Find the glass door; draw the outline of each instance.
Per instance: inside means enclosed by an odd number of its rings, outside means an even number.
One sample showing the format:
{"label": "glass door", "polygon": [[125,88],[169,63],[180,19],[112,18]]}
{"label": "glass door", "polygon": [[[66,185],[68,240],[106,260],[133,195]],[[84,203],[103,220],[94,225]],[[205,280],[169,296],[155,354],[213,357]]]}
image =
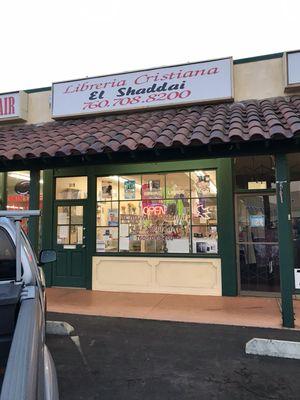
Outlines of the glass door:
{"label": "glass door", "polygon": [[86,228],[87,224],[87,208],[86,204],[87,194],[87,176],[72,176],[70,177],[56,177],[55,186],[54,216],[53,223],[53,238],[54,248],[57,253],[57,260],[54,264],[53,269],[53,286],[78,287],[86,287],[86,244],[88,240]]}
{"label": "glass door", "polygon": [[300,154],[298,153],[288,154],[288,160],[290,172],[290,184],[291,206],[292,228],[293,241],[294,249],[294,268],[300,271]]}
{"label": "glass door", "polygon": [[236,197],[236,221],[237,253],[240,281],[240,292],[262,293],[279,292],[280,288],[279,254],[278,235],[278,222],[276,204],[276,195],[273,193],[253,193],[249,194],[238,194]]}
{"label": "glass door", "polygon": [[61,201],[55,203],[54,218],[55,223],[54,228],[55,239],[54,246],[57,254],[57,258],[53,268],[53,286],[78,287],[85,287],[86,267],[86,256],[85,207],[84,202],[79,202]]}

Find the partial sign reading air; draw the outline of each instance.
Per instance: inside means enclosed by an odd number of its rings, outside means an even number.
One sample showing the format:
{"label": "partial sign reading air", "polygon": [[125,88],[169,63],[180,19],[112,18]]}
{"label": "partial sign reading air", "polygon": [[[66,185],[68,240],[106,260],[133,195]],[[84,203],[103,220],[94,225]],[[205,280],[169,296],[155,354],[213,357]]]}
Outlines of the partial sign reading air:
{"label": "partial sign reading air", "polygon": [[0,121],[21,120],[27,120],[27,94],[21,91],[22,92],[16,92],[0,94]]}
{"label": "partial sign reading air", "polygon": [[15,100],[14,96],[9,95],[11,96],[0,97],[0,117],[5,116],[13,116],[15,113]]}

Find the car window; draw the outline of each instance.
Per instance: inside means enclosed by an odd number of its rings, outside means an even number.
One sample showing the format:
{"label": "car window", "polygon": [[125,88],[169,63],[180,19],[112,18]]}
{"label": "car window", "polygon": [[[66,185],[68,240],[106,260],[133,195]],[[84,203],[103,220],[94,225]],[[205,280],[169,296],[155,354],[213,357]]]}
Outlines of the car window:
{"label": "car window", "polygon": [[14,280],[16,277],[16,254],[15,247],[9,235],[6,230],[0,227],[0,281],[7,280]]}

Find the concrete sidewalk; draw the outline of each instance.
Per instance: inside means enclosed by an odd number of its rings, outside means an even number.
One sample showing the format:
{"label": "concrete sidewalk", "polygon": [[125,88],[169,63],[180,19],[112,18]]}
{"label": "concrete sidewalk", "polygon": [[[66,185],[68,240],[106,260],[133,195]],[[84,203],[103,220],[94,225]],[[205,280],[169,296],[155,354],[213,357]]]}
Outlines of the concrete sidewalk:
{"label": "concrete sidewalk", "polygon": [[[281,328],[280,299],[274,298],[250,297],[227,297],[155,294],[148,294],[117,292],[106,292],[64,288],[47,288],[47,307],[50,312],[117,317],[187,322],[230,325],[275,328]],[[300,330],[300,301],[295,299],[294,304],[296,319],[296,328]]]}

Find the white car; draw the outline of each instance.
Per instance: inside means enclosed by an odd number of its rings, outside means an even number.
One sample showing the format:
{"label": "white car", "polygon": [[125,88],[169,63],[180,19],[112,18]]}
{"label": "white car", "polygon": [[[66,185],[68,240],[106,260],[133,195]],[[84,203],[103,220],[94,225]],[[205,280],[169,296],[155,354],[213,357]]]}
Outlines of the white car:
{"label": "white car", "polygon": [[1,393],[0,400],[59,400],[56,372],[53,361],[45,342],[45,282],[43,272],[40,266],[47,262],[52,262],[56,260],[56,253],[52,250],[42,250],[38,261],[25,233],[20,229],[20,223],[22,219],[40,215],[40,211],[0,211],[0,389]]}

